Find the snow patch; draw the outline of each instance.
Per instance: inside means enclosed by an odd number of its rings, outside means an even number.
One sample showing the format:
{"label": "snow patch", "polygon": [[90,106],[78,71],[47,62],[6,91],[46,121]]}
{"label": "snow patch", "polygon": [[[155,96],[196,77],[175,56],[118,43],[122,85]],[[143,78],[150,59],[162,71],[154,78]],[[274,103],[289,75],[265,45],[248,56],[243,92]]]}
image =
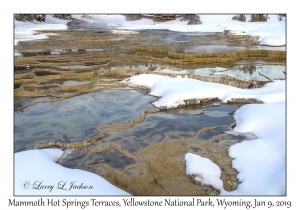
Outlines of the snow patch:
{"label": "snow patch", "polygon": [[211,186],[218,190],[223,191],[223,181],[220,179],[221,173],[219,166],[212,162],[210,159],[199,156],[191,153],[187,153],[185,156],[186,164],[186,174],[189,175],[196,175],[195,180],[200,182],[203,184],[201,185]]}
{"label": "snow patch", "polygon": [[[71,151],[64,152],[59,149],[44,149],[40,150],[31,150],[15,153],[15,195],[88,195],[129,195],[128,193],[111,184],[100,176],[86,171],[75,169],[69,169],[60,165],[55,163],[58,159],[64,155],[66,155]],[[69,190],[72,182],[78,186],[82,184],[84,186],[93,187],[90,189],[73,189]],[[46,186],[48,187],[39,190],[33,188],[38,188],[42,186]],[[28,182],[26,186],[30,188],[22,187]],[[62,186],[65,190],[57,188]],[[62,184],[66,182],[66,185]]]}

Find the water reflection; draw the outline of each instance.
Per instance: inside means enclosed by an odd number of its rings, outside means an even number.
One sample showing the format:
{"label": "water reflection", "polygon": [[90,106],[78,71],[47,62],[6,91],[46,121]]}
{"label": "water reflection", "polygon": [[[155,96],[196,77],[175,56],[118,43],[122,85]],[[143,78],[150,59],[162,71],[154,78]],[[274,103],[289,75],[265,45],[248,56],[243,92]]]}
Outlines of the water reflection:
{"label": "water reflection", "polygon": [[[138,161],[139,152],[145,149],[149,149],[151,145],[158,145],[162,140],[167,139],[167,141],[184,141],[189,140],[190,144],[194,141],[198,148],[194,147],[197,151],[201,150],[201,145],[198,145],[199,141],[207,142],[215,136],[219,135],[224,136],[226,131],[232,131],[232,128],[228,125],[233,122],[233,118],[229,113],[239,108],[242,104],[224,105],[213,107],[191,106],[180,109],[170,110],[147,115],[144,121],[136,124],[131,128],[123,130],[113,130],[109,132],[102,138],[93,145],[82,150],[78,150],[74,151],[59,163],[65,166],[72,168],[77,168],[88,165],[95,165],[104,163],[117,170],[123,171],[126,166],[136,164]],[[113,148],[121,148],[117,150]],[[131,158],[135,156],[135,160]],[[218,120],[215,119],[217,116]]]}
{"label": "water reflection", "polygon": [[[24,107],[37,102],[46,101],[51,101],[56,99],[56,97],[45,97],[31,98],[23,97],[19,97],[14,99],[14,109],[16,110],[20,108]],[[21,112],[24,110],[19,111]]]}
{"label": "water reflection", "polygon": [[[237,106],[222,105],[215,107],[204,108],[200,106],[189,107],[185,109],[172,110],[148,115],[143,123],[137,124],[132,128],[124,131],[118,137],[111,140],[111,141],[116,142],[120,142],[132,136],[144,141],[149,144],[157,143],[161,141],[165,138],[165,133],[170,131],[187,132],[191,131],[196,132],[201,129],[207,127],[211,127],[223,125],[230,125],[233,121],[232,117],[229,113],[237,109]],[[107,138],[103,138],[104,142],[107,139],[111,139],[111,136],[107,136]],[[215,118],[219,118],[216,120]]]}
{"label": "water reflection", "polygon": [[168,69],[164,69],[158,72],[166,73],[181,74],[191,74],[205,76],[217,76],[221,74],[230,74],[243,79],[249,78],[252,80],[267,81],[269,80],[264,77],[258,74],[261,73],[267,76],[272,79],[285,79],[285,75],[282,71],[286,71],[286,66],[278,65],[265,65],[255,64],[252,64],[248,65],[237,65],[232,68],[223,68],[219,67],[211,68],[198,68],[194,70],[186,70]]}
{"label": "water reflection", "polygon": [[119,123],[129,123],[131,119],[142,117],[142,111],[155,108],[148,102],[155,100],[155,97],[144,95],[142,93],[132,90],[110,90],[82,95],[60,101],[49,103],[43,103],[28,107],[21,112],[15,112],[14,117],[15,121],[14,125],[15,151],[27,149],[36,144],[51,141],[58,140],[65,143],[72,141],[87,139],[92,137],[99,133],[97,126]]}

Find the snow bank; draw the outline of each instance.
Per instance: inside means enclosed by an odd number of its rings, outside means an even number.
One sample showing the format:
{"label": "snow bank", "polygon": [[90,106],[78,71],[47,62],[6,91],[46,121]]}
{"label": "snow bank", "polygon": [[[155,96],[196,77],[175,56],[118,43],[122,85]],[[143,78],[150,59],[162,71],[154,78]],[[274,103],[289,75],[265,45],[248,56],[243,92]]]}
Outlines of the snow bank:
{"label": "snow bank", "polygon": [[247,141],[231,146],[229,150],[229,156],[235,158],[232,163],[233,167],[239,171],[238,178],[242,183],[238,186],[237,190],[223,194],[236,195],[286,195],[285,182],[286,164],[285,166],[286,156],[286,149],[285,145],[286,141],[285,136],[285,103],[283,103],[245,105],[235,112],[236,126],[233,131],[242,132],[252,132],[259,138],[251,141]]}
{"label": "snow bank", "polygon": [[89,172],[76,169],[68,169],[54,162],[63,155],[63,151],[56,149],[43,149],[41,150],[31,150],[15,153],[15,189],[14,191],[15,195],[129,195],[128,193],[116,187],[101,177],[95,174]]}
{"label": "snow bank", "polygon": [[193,79],[185,78],[174,78],[167,76],[154,75],[146,74],[142,74],[130,78],[129,81],[132,84],[137,85],[146,86],[151,89],[150,95],[162,97],[159,100],[153,103],[157,107],[166,106],[169,108],[176,107],[180,105],[185,105],[184,100],[196,98],[201,100],[208,98],[217,98],[223,102],[236,98],[254,98],[262,101],[265,103],[272,103],[285,101],[285,81],[277,81],[268,84],[264,87],[255,89],[242,89],[217,83],[213,83],[205,82]]}

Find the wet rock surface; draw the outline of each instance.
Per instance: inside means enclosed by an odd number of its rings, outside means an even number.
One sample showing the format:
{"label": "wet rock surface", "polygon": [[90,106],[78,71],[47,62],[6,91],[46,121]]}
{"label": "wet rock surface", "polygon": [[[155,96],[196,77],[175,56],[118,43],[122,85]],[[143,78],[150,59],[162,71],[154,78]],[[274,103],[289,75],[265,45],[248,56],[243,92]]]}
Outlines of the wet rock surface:
{"label": "wet rock surface", "polygon": [[[231,167],[231,163],[232,159],[228,156],[227,151],[228,147],[238,142],[248,140],[246,137],[238,134],[235,135],[224,133],[232,130],[229,125],[233,120],[229,112],[238,108],[238,107],[221,106],[217,107],[202,108],[198,107],[188,108],[184,114],[180,109],[174,110],[170,113],[166,112],[160,112],[147,115],[144,121],[134,125],[132,128],[121,130],[112,128],[107,134],[92,145],[82,150],[77,150],[71,153],[59,161],[63,166],[82,169],[96,173],[104,177],[112,183],[117,183],[119,187],[135,195],[216,195],[220,193],[213,188],[195,184],[185,173],[185,165],[184,156],[188,151],[209,158],[221,167],[225,190],[234,190],[238,183],[236,176],[237,172]],[[204,109],[204,113],[219,110],[228,116],[216,115],[212,113],[210,117],[194,114]],[[228,118],[217,121],[209,118],[216,118]],[[140,188],[145,185],[151,186],[150,189]],[[202,119],[199,122],[196,118]]]}

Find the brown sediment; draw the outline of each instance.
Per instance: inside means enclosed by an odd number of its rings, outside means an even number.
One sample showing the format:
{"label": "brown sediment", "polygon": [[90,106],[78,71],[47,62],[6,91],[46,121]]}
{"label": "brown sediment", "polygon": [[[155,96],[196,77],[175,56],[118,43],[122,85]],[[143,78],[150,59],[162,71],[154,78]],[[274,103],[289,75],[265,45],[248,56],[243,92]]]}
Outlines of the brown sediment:
{"label": "brown sediment", "polygon": [[[160,49],[161,45],[165,45],[164,42],[157,40],[149,40],[147,35],[136,36],[134,40],[130,37],[115,38],[119,35],[114,35],[110,33],[77,32],[67,33],[63,31],[55,31],[60,35],[48,37],[50,38],[42,41],[42,47],[40,41],[27,42],[25,46],[21,44],[14,48],[20,52],[33,51],[37,49],[49,52],[57,50],[61,55],[53,54],[47,55],[43,54],[34,56],[15,57],[15,69],[21,72],[27,70],[27,65],[30,69],[39,68],[60,69],[69,65],[81,65],[95,63],[95,66],[85,65],[85,69],[74,69],[77,71],[85,71],[96,70],[100,67],[110,66],[115,63],[129,63],[144,62],[161,63],[189,65],[193,64],[210,65],[233,63],[240,58],[249,57],[254,57],[267,59],[273,59],[282,60],[285,64],[286,55],[286,51],[258,50],[247,50],[231,53],[210,53],[192,54],[176,53],[166,49]],[[89,53],[86,52],[91,48],[104,50],[99,52]],[[213,36],[199,36],[198,39],[214,39]],[[146,46],[148,45],[156,48],[152,48],[140,47],[141,43]],[[177,45],[186,45],[183,43],[173,43]]]}
{"label": "brown sediment", "polygon": [[[119,79],[110,78],[108,79],[99,79],[95,78],[87,80],[88,79],[79,77],[75,79],[75,81],[81,81],[85,82],[84,84],[64,85],[61,82],[70,80],[70,78],[65,76],[66,79],[53,80],[49,79],[48,81],[45,80],[41,82],[36,81],[32,83],[22,83],[18,80],[15,80],[15,84],[18,88],[14,89],[14,97],[42,97],[49,96],[57,98],[53,100],[46,100],[33,103],[23,107],[19,108],[15,110],[21,110],[29,106],[39,103],[53,102],[72,97],[77,96],[84,93],[89,93],[113,89],[135,89],[128,87],[125,83],[121,83]],[[74,80],[74,76],[73,78],[71,80]]]}
{"label": "brown sediment", "polygon": [[[271,59],[281,59],[285,62],[286,56],[286,52],[282,51],[260,50],[248,50],[232,53],[213,53],[191,54],[177,53],[161,48],[167,44],[159,39],[151,39],[150,35],[142,34],[133,38],[130,36],[121,36],[112,34],[109,32],[102,33],[86,32],[77,32],[67,33],[64,31],[54,31],[59,35],[49,37],[49,39],[42,41],[42,47],[40,41],[35,41],[27,42],[25,46],[21,44],[15,47],[20,53],[40,49],[40,51],[50,52],[56,50],[62,54],[58,55],[48,55],[44,54],[33,56],[15,57],[15,66],[19,66],[18,70],[24,69],[28,66],[35,68],[47,65],[50,67],[72,65],[88,63],[97,63],[108,66],[114,62],[133,62],[151,61],[155,63],[186,64],[220,64],[231,63],[243,57],[253,57]],[[215,40],[216,36],[201,36],[190,38],[191,39]],[[224,36],[222,44],[231,44],[230,37]],[[184,45],[193,46],[191,43],[179,43],[175,42],[170,45],[186,46]],[[86,53],[90,48],[103,50],[95,53]],[[155,48],[141,47],[141,44],[150,46]],[[87,70],[93,67],[86,66]],[[254,45],[252,43],[245,46]]]}
{"label": "brown sediment", "polygon": [[254,104],[263,104],[263,101],[255,99],[256,98],[234,98],[227,101],[228,104],[233,103],[239,103]]}
{"label": "brown sediment", "polygon": [[[57,49],[62,54],[39,54],[35,56],[20,56],[14,58],[15,71],[14,78],[14,83],[22,85],[27,84],[36,84],[49,81],[74,80],[97,80],[104,76],[125,78],[136,74],[147,73],[165,75],[176,77],[176,74],[166,74],[158,72],[137,70],[133,68],[129,70],[119,69],[111,69],[114,65],[126,63],[134,64],[138,63],[167,64],[184,68],[191,65],[212,66],[223,66],[234,65],[234,62],[242,58],[256,58],[270,60],[277,60],[282,63],[285,63],[286,55],[286,51],[258,50],[247,50],[231,53],[212,53],[192,54],[176,53],[166,49],[154,49],[139,47],[139,42],[142,41],[147,45],[147,36],[143,35],[135,37],[138,40],[132,40],[128,38],[116,39],[116,35],[109,33],[77,32],[67,33],[62,31],[58,31],[59,36],[52,36],[48,39],[42,41],[42,47],[40,41],[27,42],[26,45],[16,45],[15,49],[24,52],[37,49],[44,51],[51,52],[51,49]],[[214,82],[242,88],[255,88],[263,86],[267,82],[261,81],[243,81],[225,76],[216,76],[210,77],[190,74],[185,76],[189,78],[210,82]],[[51,90],[52,93],[45,91],[37,91],[33,93],[29,91],[19,89],[14,92],[16,97],[23,96],[30,97],[55,96],[55,90]],[[90,48],[103,49],[103,51],[88,53],[86,49]],[[148,44],[159,47],[162,43],[155,41]],[[61,91],[68,89],[58,88]],[[61,93],[56,95],[61,98]],[[75,51],[77,53],[69,53]],[[93,87],[88,90],[93,90]],[[69,89],[76,89],[75,85],[74,88]]]}
{"label": "brown sediment", "polygon": [[163,63],[169,63],[186,64],[191,63],[189,64],[196,63],[217,63],[215,64],[222,63],[233,62],[241,58],[250,57],[264,58],[279,59],[286,59],[286,51],[256,50],[246,50],[238,52],[230,53],[209,53],[193,54],[175,53],[169,50],[163,49],[140,48],[134,48],[134,50],[139,51],[144,53],[155,54],[163,54],[169,57],[160,59],[156,58],[157,62],[159,60]]}
{"label": "brown sediment", "polygon": [[[185,166],[184,155],[189,152],[209,158],[221,168],[222,172],[221,178],[224,183],[224,188],[229,191],[236,189],[238,182],[236,170],[232,168],[231,163],[232,159],[228,155],[228,146],[247,139],[248,138],[244,137],[237,139],[229,134],[221,133],[216,136],[206,139],[204,133],[208,131],[213,131],[224,126],[204,128],[196,132],[192,131],[187,132],[171,131],[164,133],[165,137],[161,142],[150,144],[144,139],[130,136],[119,141],[113,141],[119,137],[121,132],[132,128],[135,124],[143,122],[147,114],[156,113],[159,109],[145,111],[141,118],[133,120],[127,124],[104,125],[98,128],[104,132],[96,136],[91,139],[67,144],[63,144],[58,141],[36,146],[35,149],[47,147],[74,148],[79,149],[87,155],[92,154],[101,154],[111,151],[118,151],[122,156],[136,161],[122,169],[116,168],[110,164],[112,160],[107,163],[103,161],[85,164],[82,161],[80,168],[97,174],[119,187],[134,195],[218,195],[219,191],[211,187],[203,186],[195,181],[185,173]],[[136,141],[147,143],[146,148],[140,148],[135,152],[130,152],[121,145],[134,137]],[[108,134],[111,134],[103,140],[101,138]],[[63,164],[68,158],[59,161]]]}
{"label": "brown sediment", "polygon": [[[122,170],[115,168],[110,163],[97,163],[98,161],[81,166],[80,168],[97,174],[105,178],[110,182],[134,195],[218,195],[219,191],[211,187],[203,186],[195,181],[185,173],[185,163],[184,156],[188,151],[210,159],[220,167],[222,172],[221,178],[224,184],[224,188],[229,191],[235,190],[239,182],[236,176],[237,172],[231,165],[232,158],[228,157],[228,147],[224,147],[224,141],[228,144],[232,144],[238,142],[229,134],[220,134],[210,139],[198,139],[205,131],[217,129],[218,127],[211,128],[205,128],[196,132],[184,132],[172,131],[165,133],[165,138],[161,142],[149,145],[145,148],[143,148],[134,153],[130,153],[126,150],[121,148],[121,143],[127,140],[125,138],[120,142],[106,142],[98,141],[93,145],[87,148],[85,153],[90,154],[99,154],[116,149],[119,153],[128,158],[135,160],[135,163],[127,166]],[[171,138],[171,135],[188,134],[190,138]],[[247,139],[243,137],[237,141],[243,141]],[[215,143],[218,137],[219,142]],[[68,161],[72,161],[71,157]],[[138,140],[143,141],[143,139]]]}
{"label": "brown sediment", "polygon": [[[125,83],[121,83],[119,80],[127,78],[133,75],[144,73],[175,77],[179,76],[179,74],[156,72],[136,70],[131,70],[105,69],[86,73],[74,73],[73,71],[49,70],[50,75],[52,73],[57,75],[35,76],[31,79],[20,79],[23,77],[33,75],[35,71],[19,75],[20,74],[15,74],[15,84],[18,88],[14,89],[14,97],[42,97],[50,96],[58,98],[52,102],[62,99],[73,97],[83,93],[88,93],[111,89],[116,89],[129,88]],[[241,88],[254,88],[261,87],[270,81],[258,81],[235,79],[231,77],[210,77],[190,74],[184,75],[180,75],[180,76],[203,81],[225,84]],[[86,81],[86,84],[78,84],[66,86],[61,84],[63,80],[64,82],[69,80]],[[35,88],[34,91],[30,91],[30,88]],[[110,79],[102,79],[105,77],[110,77]],[[114,79],[114,77],[120,77],[120,79]],[[26,108],[24,107],[17,109],[20,110]],[[44,103],[42,101],[34,103]],[[44,102],[50,102],[48,100]]]}
{"label": "brown sediment", "polygon": [[[63,98],[66,98],[75,96],[90,89],[93,85],[93,82],[87,82],[89,83],[69,86],[65,86],[57,84],[49,84],[41,85],[33,83],[34,84],[24,84],[21,89],[17,89],[14,91],[15,97],[39,97],[48,96],[59,97],[57,98],[63,97],[58,93],[60,92],[71,93],[68,95],[64,95]],[[34,90],[32,91],[28,91],[29,88],[34,88]]]}
{"label": "brown sediment", "polygon": [[143,111],[143,114],[141,118],[131,120],[131,123],[125,124],[118,124],[108,125],[100,126],[99,129],[101,130],[105,130],[109,131],[112,130],[122,130],[131,128],[136,124],[142,123],[145,119],[147,115],[148,114],[152,114],[156,113],[160,111],[160,109],[155,109],[153,110],[147,110]]}
{"label": "brown sediment", "polygon": [[[184,75],[172,73],[155,72],[147,71],[144,72],[140,70],[119,70],[98,70],[94,72],[90,73],[79,73],[60,71],[56,71],[54,72],[61,75],[36,76],[32,79],[23,79],[15,78],[15,84],[27,84],[22,87],[34,87],[40,88],[47,87],[44,85],[38,85],[39,83],[49,81],[55,81],[78,80],[87,80],[85,81],[93,80],[86,84],[67,86],[56,84],[51,84],[54,89],[44,90],[40,90],[35,92],[31,92],[24,90],[19,89],[15,89],[15,96],[37,97],[40,96],[49,96],[49,93],[58,90],[62,91],[73,90],[80,90],[84,89],[93,91],[92,87],[94,82],[101,81],[101,77],[106,76],[114,77],[115,76],[121,76],[122,78],[126,78],[134,75],[144,73],[151,74],[155,74],[174,77],[181,76],[193,79],[209,82],[219,83],[237,87],[242,88],[254,88],[261,87],[270,81],[265,81],[245,80],[237,78],[222,75],[218,76],[211,77],[191,74]],[[46,86],[50,87],[51,83]]]}

